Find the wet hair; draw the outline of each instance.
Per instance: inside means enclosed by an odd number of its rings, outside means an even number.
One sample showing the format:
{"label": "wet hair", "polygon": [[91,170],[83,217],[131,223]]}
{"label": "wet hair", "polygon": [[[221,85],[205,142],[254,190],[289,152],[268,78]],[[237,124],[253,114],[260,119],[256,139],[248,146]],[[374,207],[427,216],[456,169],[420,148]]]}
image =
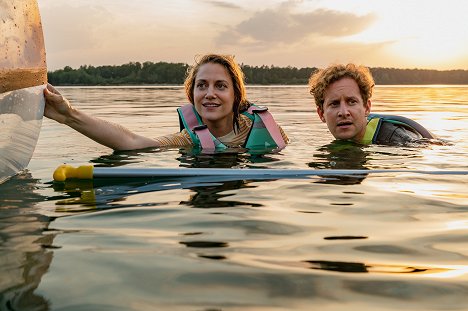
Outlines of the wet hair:
{"label": "wet hair", "polygon": [[365,106],[367,106],[367,102],[371,98],[374,85],[374,80],[370,71],[367,67],[355,65],[355,64],[350,63],[346,65],[342,64],[334,64],[324,69],[319,70],[311,75],[309,83],[310,94],[314,96],[316,107],[323,111],[324,97],[325,92],[329,85],[345,77],[352,78],[357,84]]}
{"label": "wet hair", "polygon": [[234,94],[233,117],[233,130],[239,130],[239,114],[244,111],[247,110],[250,105],[246,97],[246,92],[243,72],[239,65],[234,61],[234,56],[218,54],[207,54],[200,57],[193,66],[189,67],[184,84],[186,95],[190,103],[194,104],[194,90],[196,77],[201,66],[208,63],[219,64],[225,68],[229,74],[233,82]]}

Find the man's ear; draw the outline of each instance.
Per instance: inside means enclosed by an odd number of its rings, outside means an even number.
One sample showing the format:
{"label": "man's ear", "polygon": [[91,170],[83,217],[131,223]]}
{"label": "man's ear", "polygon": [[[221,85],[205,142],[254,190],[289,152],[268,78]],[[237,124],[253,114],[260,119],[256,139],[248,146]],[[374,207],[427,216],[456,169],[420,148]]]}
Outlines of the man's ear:
{"label": "man's ear", "polygon": [[322,109],[319,107],[317,107],[317,113],[322,122],[326,123],[326,121],[324,117],[324,113]]}
{"label": "man's ear", "polygon": [[371,100],[369,100],[368,99],[367,104],[365,108],[365,113],[366,117],[369,116],[369,115],[371,111]]}

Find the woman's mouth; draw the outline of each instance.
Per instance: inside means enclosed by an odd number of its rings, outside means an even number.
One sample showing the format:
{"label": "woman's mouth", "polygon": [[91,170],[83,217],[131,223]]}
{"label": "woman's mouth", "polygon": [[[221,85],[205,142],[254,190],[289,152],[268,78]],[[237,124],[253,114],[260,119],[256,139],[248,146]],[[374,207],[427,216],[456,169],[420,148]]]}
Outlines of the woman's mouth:
{"label": "woman's mouth", "polygon": [[211,103],[203,103],[202,106],[208,108],[213,108],[221,106],[219,105],[221,104]]}

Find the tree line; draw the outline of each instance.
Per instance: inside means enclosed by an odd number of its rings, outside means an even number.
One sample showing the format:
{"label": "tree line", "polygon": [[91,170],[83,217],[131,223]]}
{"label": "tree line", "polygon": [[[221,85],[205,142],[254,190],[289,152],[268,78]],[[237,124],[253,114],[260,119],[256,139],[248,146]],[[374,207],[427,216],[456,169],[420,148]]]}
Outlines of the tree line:
{"label": "tree line", "polygon": [[[183,63],[149,62],[132,62],[121,65],[94,66],[84,65],[76,69],[67,66],[62,69],[48,72],[48,81],[54,85],[178,85],[183,84],[189,65]],[[414,84],[468,84],[468,70],[451,70],[441,71],[437,70],[384,68],[370,68],[375,81],[377,85]],[[246,83],[250,85],[296,85],[307,84],[310,75],[318,69],[314,67],[298,68],[290,66],[286,67],[268,66],[252,66],[241,64],[245,77]]]}

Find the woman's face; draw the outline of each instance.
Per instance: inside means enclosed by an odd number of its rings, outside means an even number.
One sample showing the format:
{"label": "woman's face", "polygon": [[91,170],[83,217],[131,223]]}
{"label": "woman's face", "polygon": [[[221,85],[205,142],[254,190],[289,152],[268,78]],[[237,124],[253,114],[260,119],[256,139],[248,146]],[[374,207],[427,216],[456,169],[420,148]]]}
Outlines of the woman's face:
{"label": "woman's face", "polygon": [[232,79],[224,66],[216,63],[207,63],[201,65],[195,78],[193,94],[195,108],[201,117],[203,121],[214,135],[218,137],[229,133],[233,128],[233,109],[235,96],[234,95],[234,87]]}

